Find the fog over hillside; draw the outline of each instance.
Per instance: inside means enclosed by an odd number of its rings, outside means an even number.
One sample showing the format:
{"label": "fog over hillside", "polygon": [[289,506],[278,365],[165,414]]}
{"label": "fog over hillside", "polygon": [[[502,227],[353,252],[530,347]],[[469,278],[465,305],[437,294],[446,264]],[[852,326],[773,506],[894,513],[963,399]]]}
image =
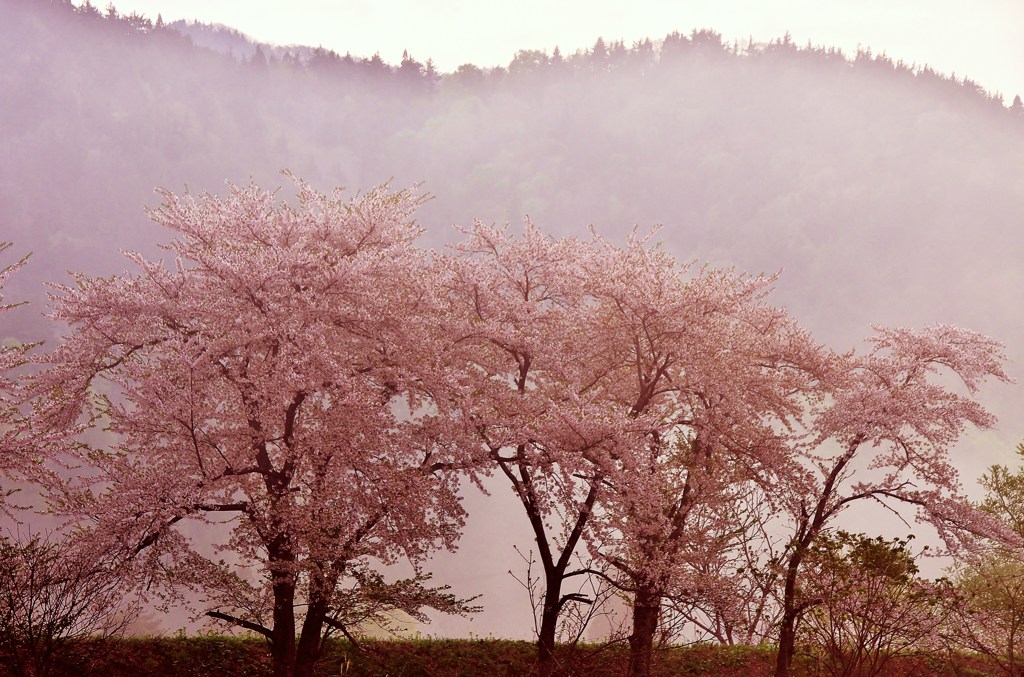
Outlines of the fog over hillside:
{"label": "fog over hillside", "polygon": [[[549,234],[587,236],[589,226],[614,241],[661,224],[656,238],[681,259],[759,273],[782,272],[771,300],[785,307],[820,340],[839,350],[855,346],[874,324],[917,326],[941,322],[969,327],[1006,342],[1011,376],[1024,379],[1024,264],[1024,105],[995,99],[976,85],[869,53],[843,54],[825,47],[801,47],[784,38],[769,44],[723,44],[714,31],[656,36],[635,46],[597,40],[592,49],[572,55],[522,51],[507,68],[439,73],[417,54],[396,65],[317,49],[257,49],[236,33],[155,25],[147,20],[76,11],[64,1],[0,0],[0,241],[12,241],[11,256],[32,252],[30,264],[6,284],[6,297],[31,303],[0,319],[0,338],[53,340],[43,281],[68,282],[66,270],[108,275],[127,269],[119,250],[140,250],[154,257],[169,235],[147,220],[143,208],[159,203],[152,189],[224,192],[224,181],[290,187],[278,172],[286,168],[323,191],[342,184],[354,192],[387,181],[399,188],[419,184],[434,197],[418,212],[426,243],[439,247],[453,238],[452,224],[519,222],[527,215]],[[522,635],[530,630],[524,593],[505,571],[522,565],[508,544],[487,541],[488,524],[515,509],[499,484],[490,500],[473,497],[461,553],[437,560],[436,577],[466,595],[481,593],[488,611],[512,607],[508,614],[487,613],[473,621],[441,620],[432,632]],[[988,386],[980,396],[1001,419],[997,430],[971,436],[954,457],[968,486],[991,462],[1014,463],[1010,450],[1024,437],[1024,393],[1019,386]],[[525,525],[520,547],[530,548]]]}

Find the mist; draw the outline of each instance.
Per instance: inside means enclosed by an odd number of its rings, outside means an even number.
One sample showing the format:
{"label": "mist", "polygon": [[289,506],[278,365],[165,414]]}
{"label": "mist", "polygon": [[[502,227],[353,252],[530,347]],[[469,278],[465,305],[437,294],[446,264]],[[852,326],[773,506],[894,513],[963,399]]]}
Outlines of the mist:
{"label": "mist", "polygon": [[[226,181],[289,188],[283,168],[325,191],[342,184],[354,193],[388,181],[396,189],[416,185],[433,196],[417,213],[425,245],[441,249],[458,235],[452,224],[521,222],[527,216],[548,234],[587,236],[590,228],[614,242],[658,227],[655,238],[680,259],[756,273],[781,273],[770,301],[786,307],[819,340],[838,350],[857,346],[873,325],[920,326],[940,322],[972,328],[1006,343],[1010,376],[1021,379],[1024,344],[1020,291],[1024,286],[1024,105],[999,99],[975,83],[875,54],[797,45],[784,36],[767,43],[725,43],[713,30],[653,37],[632,45],[597,40],[592,48],[571,54],[522,51],[504,68],[463,67],[445,74],[411,54],[400,65],[313,48],[284,48],[257,44],[227,29],[181,24],[162,26],[71,11],[64,3],[0,0],[0,53],[6,66],[0,73],[0,241],[13,241],[13,256],[33,253],[27,267],[5,285],[7,299],[30,303],[0,317],[0,339],[27,342],[56,339],[59,329],[43,317],[48,307],[44,282],[69,283],[68,270],[108,276],[129,268],[120,250],[136,250],[155,258],[170,235],[147,219],[143,208],[157,206],[154,188],[223,194]],[[534,631],[525,592],[508,571],[524,574],[524,563],[512,546],[529,553],[531,534],[507,485],[494,477],[487,496],[466,486],[469,520],[457,554],[436,556],[430,567],[437,580],[465,596],[481,594],[485,612],[472,619],[438,617],[423,633],[528,638]],[[953,456],[969,495],[979,495],[975,480],[991,463],[1013,463],[1013,447],[1024,438],[1024,394],[1017,385],[991,385],[980,397],[1001,419],[997,429],[969,435]],[[163,626],[170,631],[185,621],[173,615]]]}

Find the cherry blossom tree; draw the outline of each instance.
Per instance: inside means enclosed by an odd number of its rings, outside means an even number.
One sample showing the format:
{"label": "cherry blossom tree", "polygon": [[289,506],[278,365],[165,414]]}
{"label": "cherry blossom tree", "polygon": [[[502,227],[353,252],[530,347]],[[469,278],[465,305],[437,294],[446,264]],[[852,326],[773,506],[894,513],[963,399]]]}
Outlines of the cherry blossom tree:
{"label": "cherry blossom tree", "polygon": [[590,602],[577,591],[562,592],[566,580],[585,572],[571,566],[615,457],[628,452],[621,448],[624,433],[634,426],[627,411],[607,396],[609,359],[594,341],[600,318],[586,282],[597,250],[588,243],[572,239],[554,240],[529,224],[519,239],[504,230],[475,225],[453,254],[438,263],[447,274],[451,343],[449,353],[463,378],[460,419],[478,443],[480,471],[492,470],[506,478],[523,506],[535,538],[544,586],[538,624],[538,674],[546,677],[554,672],[558,619],[566,605]]}
{"label": "cherry blossom tree", "polygon": [[[24,443],[17,438],[15,422],[19,415],[16,398],[13,394],[17,384],[10,375],[11,371],[25,363],[27,351],[33,346],[28,344],[12,345],[0,344],[0,477],[5,476],[10,477],[23,468],[27,457]],[[19,304],[4,303],[3,282],[27,262],[27,256],[0,269],[0,312],[8,311]],[[6,511],[10,509],[6,501],[9,495],[9,488],[0,485],[0,510]],[[5,252],[12,244],[0,242],[0,253]]]}
{"label": "cherry blossom tree", "polygon": [[[0,378],[7,371],[21,364],[23,360],[24,349],[19,347],[0,345]],[[0,268],[0,312],[7,311],[19,304],[4,303],[3,284],[11,275],[24,265],[28,258],[27,256],[16,262]],[[8,249],[12,243],[0,242],[0,255]],[[10,381],[0,381],[1,386],[10,387]]]}
{"label": "cherry blossom tree", "polygon": [[591,556],[605,558],[618,572],[608,579],[634,596],[631,674],[647,674],[661,601],[683,573],[687,557],[699,559],[719,550],[706,535],[734,530],[724,523],[727,487],[772,461],[779,447],[771,424],[800,411],[792,395],[808,377],[790,365],[800,349],[817,350],[782,311],[761,303],[772,279],[706,269],[692,274],[662,250],[635,236],[619,248],[596,237],[590,242],[549,239],[529,223],[521,239],[477,224],[444,269],[450,271],[451,317],[461,318],[462,328],[453,333],[453,351],[468,377],[463,419],[480,440],[487,460],[510,481],[525,509],[537,542],[544,586],[538,634],[539,674],[550,675],[559,615],[567,604],[592,602],[562,588],[567,578],[601,572],[591,567],[570,565],[585,535],[592,541]]}
{"label": "cherry blossom tree", "polygon": [[[932,525],[949,549],[954,552],[984,533],[1012,539],[1012,535],[970,505],[962,495],[955,468],[950,464],[949,451],[968,425],[984,428],[994,424],[994,418],[974,397],[981,382],[987,378],[1009,381],[1003,367],[1002,345],[973,331],[939,325],[918,332],[905,329],[877,329],[868,353],[833,355],[821,385],[827,397],[807,409],[807,437],[793,439],[790,468],[779,465],[780,505],[791,521],[789,544],[781,557],[783,611],[780,626],[776,677],[788,676],[794,653],[797,621],[813,601],[800,596],[804,561],[818,540],[831,530],[837,517],[853,505],[870,501],[903,515],[906,510],[914,511],[917,521]],[[960,390],[949,383],[949,375],[959,379]]]}
{"label": "cherry blossom tree", "polygon": [[[24,363],[27,346],[22,345],[18,346],[0,344],[0,394],[11,391],[13,384],[6,373]],[[3,284],[10,276],[27,262],[27,256],[16,262],[0,268],[0,312],[8,311],[20,304],[4,303]],[[0,255],[10,247],[12,243],[0,242]],[[5,399],[2,404],[6,405],[8,403]]]}
{"label": "cherry blossom tree", "polygon": [[[835,518],[853,502],[871,500],[890,507],[911,506],[954,548],[997,526],[972,509],[962,497],[947,452],[967,424],[986,427],[994,420],[972,397],[981,381],[990,376],[1005,380],[1000,345],[976,333],[942,326],[920,332],[880,328],[868,355],[836,354],[818,345],[780,310],[762,303],[770,280],[706,271],[684,282],[672,261],[634,245],[599,262],[588,283],[602,326],[590,333],[593,354],[616,355],[605,373],[610,380],[609,395],[632,423],[618,449],[631,451],[614,456],[601,477],[602,490],[596,501],[601,519],[588,521],[594,532],[605,531],[596,550],[618,570],[618,584],[635,596],[630,675],[648,675],[650,650],[663,598],[715,597],[715,588],[731,585],[729,577],[714,579],[707,576],[730,550],[730,536],[738,533],[730,505],[752,484],[766,489],[772,504],[791,517],[796,531],[774,565],[782,564],[780,674],[786,674],[793,651],[793,629],[801,611],[795,595],[802,557]],[[960,377],[965,394],[933,382],[940,369]]]}
{"label": "cherry blossom tree", "polygon": [[601,300],[604,328],[597,341],[620,365],[614,396],[619,406],[644,425],[633,443],[638,453],[617,459],[616,472],[609,474],[594,529],[594,551],[614,568],[616,585],[633,597],[630,675],[649,675],[653,642],[664,601],[669,597],[680,603],[722,596],[733,578],[710,575],[728,558],[741,530],[734,507],[785,453],[785,439],[780,432],[801,410],[803,396],[814,382],[813,374],[822,352],[782,310],[763,302],[774,279],[741,275],[727,271],[703,270],[692,276],[663,252],[633,240],[622,252],[607,247],[595,295]]}
{"label": "cherry blossom tree", "polygon": [[[254,186],[232,187],[226,197],[163,194],[164,204],[149,216],[178,236],[165,248],[174,258],[168,265],[128,253],[138,272],[103,279],[77,275],[73,286],[57,287],[55,318],[70,325],[70,334],[43,362],[46,368],[29,386],[34,398],[33,431],[63,430],[62,463],[80,468],[71,479],[50,478],[49,497],[55,511],[91,527],[92,542],[120,556],[121,567],[140,582],[172,596],[184,586],[202,590],[209,616],[264,635],[270,643],[276,677],[309,675],[326,632],[357,614],[358,599],[385,590],[373,568],[405,558],[417,564],[436,547],[453,547],[463,522],[454,468],[463,461],[443,422],[445,375],[435,343],[437,317],[425,255],[412,245],[419,232],[411,216],[421,199],[409,191],[389,192],[384,186],[346,202],[339,193],[322,195],[297,178],[298,205],[279,205],[274,194]],[[392,605],[415,613],[423,604],[462,614],[470,609],[462,602],[414,579]],[[102,447],[84,442],[81,434],[99,425],[115,434],[116,442]],[[208,541],[230,531],[211,551]]]}

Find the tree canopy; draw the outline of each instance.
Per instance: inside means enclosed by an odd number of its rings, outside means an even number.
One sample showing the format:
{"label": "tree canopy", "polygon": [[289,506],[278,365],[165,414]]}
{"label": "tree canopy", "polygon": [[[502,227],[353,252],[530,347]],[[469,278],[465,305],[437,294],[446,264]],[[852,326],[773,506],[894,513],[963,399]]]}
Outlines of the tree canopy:
{"label": "tree canopy", "polygon": [[[165,203],[151,217],[178,236],[165,248],[174,258],[170,265],[128,254],[139,272],[107,278],[76,276],[75,285],[61,287],[55,316],[73,328],[70,336],[42,360],[48,369],[33,379],[33,429],[65,430],[66,445],[48,450],[52,460],[82,469],[50,477],[50,499],[57,512],[92,525],[90,540],[96,548],[118,554],[122,568],[145,585],[199,587],[211,616],[266,635],[272,641],[276,674],[308,674],[319,651],[323,626],[343,626],[375,567],[404,557],[418,563],[436,547],[453,547],[465,516],[456,497],[457,479],[451,469],[465,464],[442,422],[444,375],[429,337],[436,334],[423,253],[411,245],[419,230],[410,219],[420,197],[379,188],[351,201],[318,193],[297,179],[298,205],[276,205],[276,196],[253,185],[233,188],[225,198],[165,195]],[[223,558],[199,550],[192,536],[195,525],[221,523],[227,517],[231,534],[214,551],[231,553]],[[453,598],[418,586],[404,594],[411,612],[424,603],[459,612],[468,609]],[[75,435],[101,418],[116,438],[109,448],[83,443]],[[304,606],[297,647],[296,605]]]}

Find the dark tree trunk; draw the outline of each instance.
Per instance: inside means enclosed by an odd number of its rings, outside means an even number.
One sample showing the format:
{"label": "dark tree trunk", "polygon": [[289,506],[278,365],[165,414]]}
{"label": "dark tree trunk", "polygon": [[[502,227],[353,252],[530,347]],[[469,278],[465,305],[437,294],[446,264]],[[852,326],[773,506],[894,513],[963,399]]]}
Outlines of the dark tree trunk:
{"label": "dark tree trunk", "polygon": [[816,504],[813,514],[804,513],[798,527],[793,550],[787,566],[783,602],[783,615],[781,623],[775,677],[789,677],[795,651],[796,625],[799,617],[807,608],[806,600],[799,603],[796,597],[796,586],[802,559],[818,537],[824,527],[841,503],[830,503],[834,496],[837,483],[847,465],[864,439],[864,435],[858,433],[849,444],[845,454],[836,461],[827,476]]}
{"label": "dark tree trunk", "polygon": [[[555,550],[548,538],[547,530],[535,491],[530,467],[521,460],[514,467],[497,456],[499,467],[511,482],[516,493],[524,507],[532,527],[544,573],[545,591],[538,639],[537,670],[538,677],[552,677],[555,673],[556,662],[554,654],[558,618],[567,600],[582,601],[579,595],[570,595],[563,600],[561,589],[571,557],[581,539],[597,498],[602,477],[598,476],[591,481],[586,498],[576,514],[574,525],[560,549]],[[517,449],[519,458],[525,457],[525,448],[521,445]],[[520,384],[520,390],[525,389],[525,375]]]}
{"label": "dark tree trunk", "polygon": [[278,574],[280,578],[275,577],[273,588],[274,601],[273,624],[271,632],[271,649],[274,677],[294,677],[294,670],[296,654],[294,601],[294,582],[290,574]]}
{"label": "dark tree trunk", "polygon": [[654,642],[660,614],[661,598],[650,590],[642,588],[636,592],[633,607],[633,628],[629,640],[630,650],[629,677],[650,677]]}
{"label": "dark tree trunk", "polygon": [[295,665],[294,677],[312,677],[315,664],[320,655],[322,631],[327,613],[327,606],[322,597],[308,605],[297,647]]}
{"label": "dark tree trunk", "polygon": [[[783,600],[783,615],[781,620],[778,651],[776,664],[775,677],[789,677],[792,663],[795,652],[795,638],[796,624],[799,614],[796,597],[796,586],[800,565],[807,547],[803,542],[799,542],[794,551],[787,566]],[[804,536],[804,540],[809,543],[810,539]]]}
{"label": "dark tree trunk", "polygon": [[291,543],[274,510],[275,536],[267,542],[268,564],[274,601],[271,632],[271,648],[273,671],[273,677],[294,677],[296,653],[296,634],[295,601],[296,580],[293,568],[295,557]]}
{"label": "dark tree trunk", "polygon": [[776,666],[775,677],[789,677],[792,663],[795,652],[795,629],[796,613],[791,609],[787,609],[784,613],[780,630],[780,636]]}
{"label": "dark tree trunk", "polygon": [[546,576],[546,589],[541,618],[541,624],[537,647],[538,651],[538,677],[552,677],[555,673],[556,663],[554,653],[556,640],[557,624],[560,611],[560,588],[562,581],[561,572],[551,572],[551,575]]}

